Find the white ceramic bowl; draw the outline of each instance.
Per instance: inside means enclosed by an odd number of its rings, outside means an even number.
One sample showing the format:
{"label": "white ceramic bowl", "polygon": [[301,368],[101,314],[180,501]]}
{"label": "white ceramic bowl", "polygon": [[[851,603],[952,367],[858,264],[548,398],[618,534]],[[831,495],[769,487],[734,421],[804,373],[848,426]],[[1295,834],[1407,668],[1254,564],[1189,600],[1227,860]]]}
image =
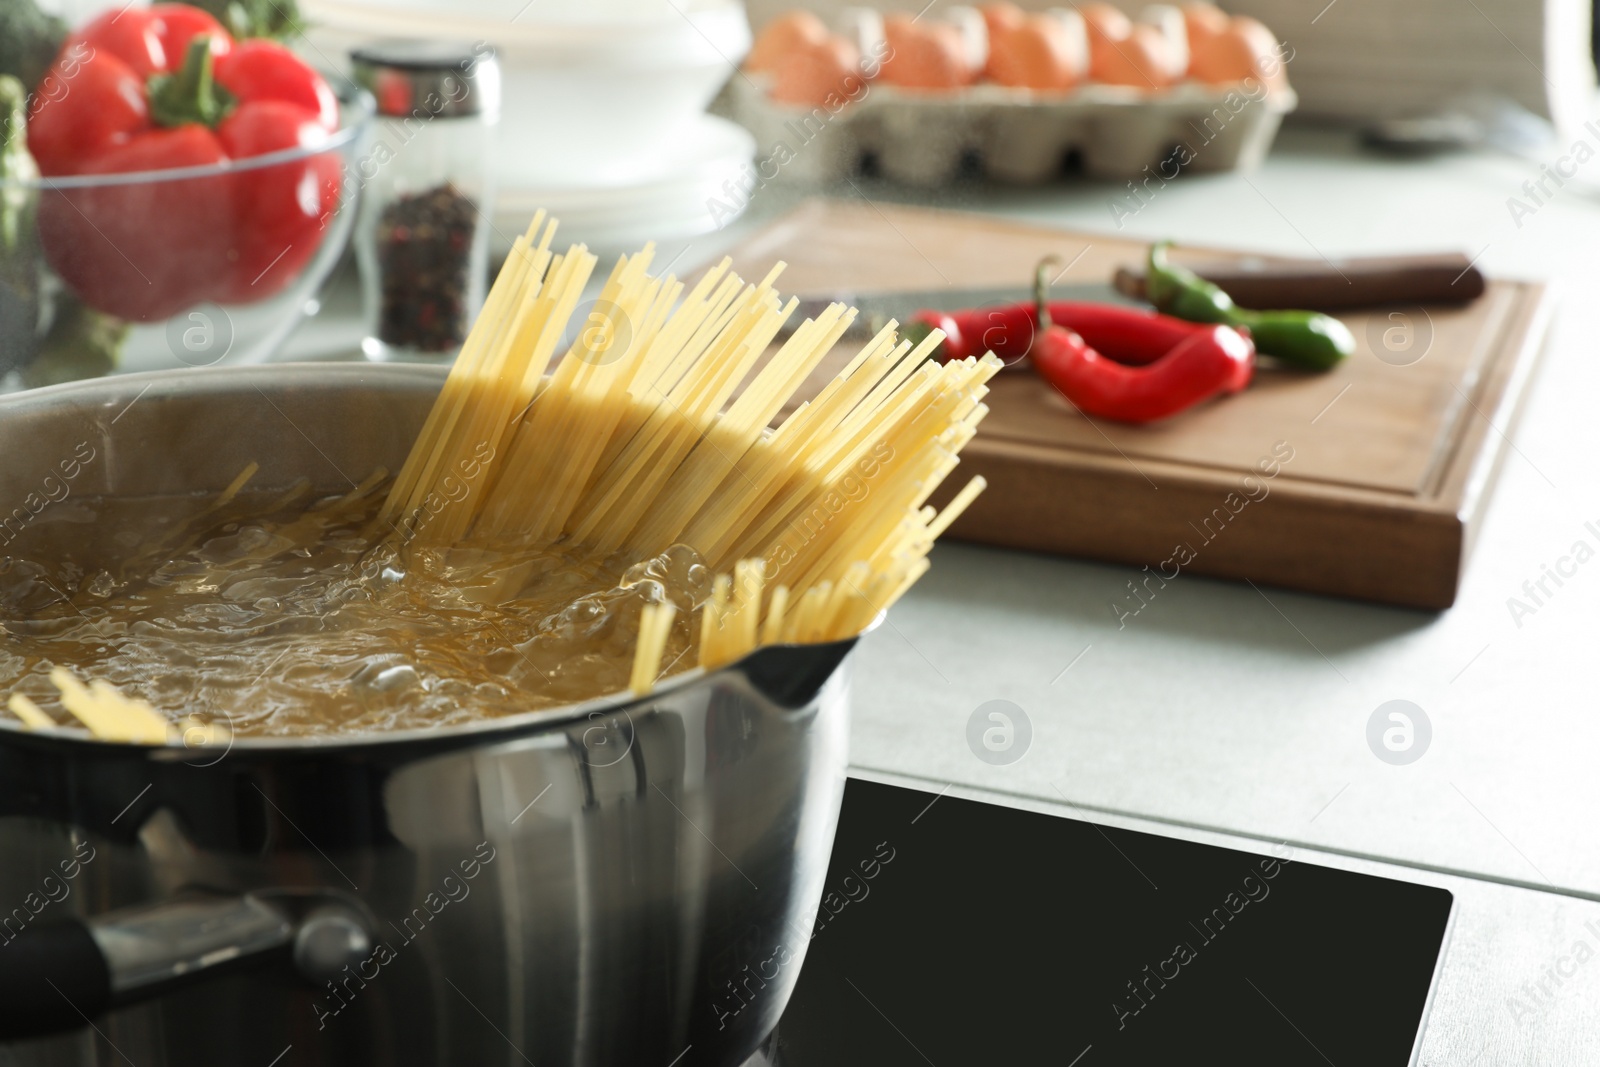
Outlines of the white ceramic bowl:
{"label": "white ceramic bowl", "polygon": [[419,0],[381,6],[360,0],[304,0],[301,6],[312,27],[305,46],[320,62],[345,62],[352,47],[379,38],[436,39],[443,37],[494,44],[502,63],[504,96],[495,170],[503,186],[523,188],[544,185],[618,185],[650,178],[658,155],[704,109],[750,48],[751,34],[743,6],[736,0],[610,0],[588,4],[567,0],[479,0],[451,6]]}

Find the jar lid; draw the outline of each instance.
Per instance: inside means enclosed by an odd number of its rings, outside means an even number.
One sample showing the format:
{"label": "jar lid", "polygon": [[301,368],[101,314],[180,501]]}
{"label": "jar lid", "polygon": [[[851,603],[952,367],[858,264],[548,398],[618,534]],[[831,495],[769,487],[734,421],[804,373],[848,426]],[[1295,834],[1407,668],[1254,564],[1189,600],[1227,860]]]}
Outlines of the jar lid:
{"label": "jar lid", "polygon": [[430,40],[396,40],[371,43],[351,50],[352,78],[374,95],[379,115],[420,119],[483,116],[491,119],[498,116],[501,92],[500,71],[494,48],[488,44]]}

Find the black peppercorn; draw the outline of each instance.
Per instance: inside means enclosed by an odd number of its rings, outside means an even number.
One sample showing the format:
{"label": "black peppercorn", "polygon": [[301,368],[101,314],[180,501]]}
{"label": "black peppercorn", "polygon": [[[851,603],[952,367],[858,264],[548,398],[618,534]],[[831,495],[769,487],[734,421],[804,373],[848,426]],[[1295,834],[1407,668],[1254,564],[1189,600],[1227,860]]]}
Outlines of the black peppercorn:
{"label": "black peppercorn", "polygon": [[377,336],[386,345],[424,352],[445,352],[460,346],[471,326],[468,296],[471,287],[472,247],[479,209],[476,203],[448,183],[425,192],[398,198],[383,209],[376,226],[376,240],[380,301]]}

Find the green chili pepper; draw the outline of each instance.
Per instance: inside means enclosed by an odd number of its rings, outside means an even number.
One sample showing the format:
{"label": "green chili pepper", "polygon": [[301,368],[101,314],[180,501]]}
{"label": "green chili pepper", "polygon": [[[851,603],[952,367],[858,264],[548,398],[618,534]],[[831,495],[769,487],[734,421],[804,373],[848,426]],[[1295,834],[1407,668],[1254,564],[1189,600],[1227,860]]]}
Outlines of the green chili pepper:
{"label": "green chili pepper", "polygon": [[1167,261],[1168,242],[1153,245],[1149,253],[1146,284],[1146,297],[1163,313],[1196,322],[1224,324],[1249,330],[1259,351],[1301,368],[1327,370],[1355,351],[1355,338],[1341,321],[1323,313],[1304,311],[1255,311],[1237,307],[1225,291],[1187,269]]}

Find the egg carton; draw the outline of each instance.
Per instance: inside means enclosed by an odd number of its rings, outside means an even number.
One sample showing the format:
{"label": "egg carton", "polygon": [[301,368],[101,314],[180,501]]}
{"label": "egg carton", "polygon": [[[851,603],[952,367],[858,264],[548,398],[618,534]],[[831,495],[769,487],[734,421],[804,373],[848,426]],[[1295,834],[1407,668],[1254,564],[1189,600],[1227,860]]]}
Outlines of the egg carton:
{"label": "egg carton", "polygon": [[749,129],[758,142],[756,169],[762,180],[772,180],[780,171],[804,182],[824,184],[858,173],[870,158],[881,175],[912,186],[939,186],[953,179],[974,156],[988,177],[1007,183],[1038,184],[1060,177],[1075,159],[1088,176],[1114,180],[1175,177],[1176,168],[1210,172],[1256,168],[1263,160],[1285,116],[1297,105],[1292,90],[1265,91],[1259,83],[1229,88],[1186,82],[1156,94],[1126,87],[1090,84],[1063,95],[984,83],[948,92],[914,91],[878,82],[864,83],[854,100],[834,99],[836,106],[800,107],[772,101],[765,79],[754,74],[733,77],[715,109]]}

